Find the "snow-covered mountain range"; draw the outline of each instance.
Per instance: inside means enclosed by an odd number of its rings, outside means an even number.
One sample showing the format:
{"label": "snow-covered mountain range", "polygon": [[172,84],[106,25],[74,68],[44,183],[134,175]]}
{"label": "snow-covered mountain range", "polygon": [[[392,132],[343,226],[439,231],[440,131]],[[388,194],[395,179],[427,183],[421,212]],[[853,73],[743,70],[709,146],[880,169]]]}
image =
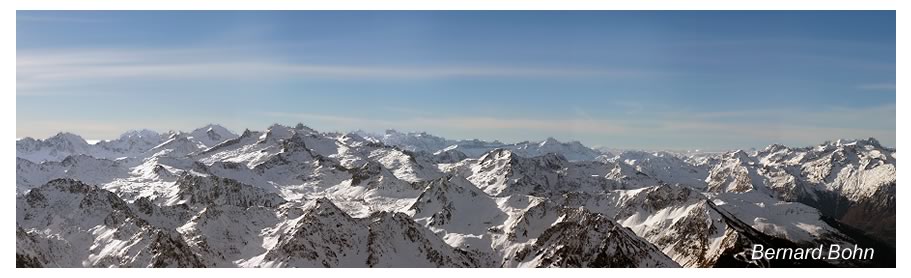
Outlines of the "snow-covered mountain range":
{"label": "snow-covered mountain range", "polygon": [[[809,147],[770,146],[752,153],[739,150],[716,154],[594,150],[576,142],[559,142],[551,137],[539,142],[502,143],[477,140],[451,140],[424,133],[325,133],[301,125],[291,126],[273,125],[262,131],[245,130],[238,135],[216,124],[185,132],[130,131],[116,139],[90,143],[74,133],[61,133],[46,139],[17,139],[16,242],[17,267],[687,267],[760,266],[894,266],[896,152],[873,139],[832,141]],[[746,254],[755,243],[770,247],[814,247],[824,243],[877,248],[875,260],[755,261]]]}
{"label": "snow-covered mountain range", "polygon": [[494,149],[507,149],[525,157],[533,157],[553,153],[561,154],[569,160],[593,160],[604,154],[585,146],[578,141],[566,142],[560,142],[553,138],[548,138],[539,142],[524,141],[519,143],[507,144],[497,141],[489,142],[476,139],[470,140],[450,140],[422,132],[411,132],[405,133],[394,130],[386,130],[384,135],[379,135],[360,131],[356,133],[368,140],[382,143],[386,145],[398,147],[405,150],[416,152],[425,152],[437,155],[460,153],[472,158],[477,158]]}

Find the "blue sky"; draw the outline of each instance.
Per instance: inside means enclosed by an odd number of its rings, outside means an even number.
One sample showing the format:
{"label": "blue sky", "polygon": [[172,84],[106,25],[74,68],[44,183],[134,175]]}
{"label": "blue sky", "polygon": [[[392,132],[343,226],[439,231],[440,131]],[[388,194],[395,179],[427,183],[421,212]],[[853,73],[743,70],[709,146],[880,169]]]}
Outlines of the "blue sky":
{"label": "blue sky", "polygon": [[895,12],[887,11],[738,12],[734,11],[443,12],[227,11],[215,12],[193,11],[18,11],[17,18],[17,136],[47,137],[59,131],[70,131],[91,139],[114,138],[128,129],[188,130],[210,123],[220,123],[233,130],[262,130],[274,122],[289,125],[301,122],[322,131],[381,130],[425,131],[453,139],[497,139],[507,142],[553,138],[579,141],[592,146],[653,149],[720,149],[761,147],[775,142],[804,147],[830,139],[875,137],[888,146],[895,145]]}

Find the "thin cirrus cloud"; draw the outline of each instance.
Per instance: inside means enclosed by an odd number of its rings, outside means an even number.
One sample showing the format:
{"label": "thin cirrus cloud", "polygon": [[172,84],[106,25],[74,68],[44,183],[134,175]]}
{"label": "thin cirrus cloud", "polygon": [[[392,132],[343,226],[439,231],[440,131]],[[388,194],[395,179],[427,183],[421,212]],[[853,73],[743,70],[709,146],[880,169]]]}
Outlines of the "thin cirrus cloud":
{"label": "thin cirrus cloud", "polygon": [[894,82],[890,83],[880,83],[862,84],[857,86],[858,89],[870,91],[894,91],[896,90],[896,86]]}
{"label": "thin cirrus cloud", "polygon": [[75,84],[127,79],[154,80],[176,80],[197,79],[216,80],[278,78],[321,78],[402,79],[466,78],[570,78],[577,77],[618,78],[650,75],[656,73],[640,70],[605,68],[575,68],[542,66],[538,67],[521,67],[497,65],[439,65],[411,66],[390,64],[370,65],[318,63],[295,63],[282,61],[282,57],[254,54],[243,49],[221,48],[201,48],[197,49],[163,49],[141,50],[117,49],[62,50],[42,51],[31,50],[21,51],[17,54],[17,92],[21,94],[40,93],[42,88],[53,87],[59,88]]}
{"label": "thin cirrus cloud", "polygon": [[16,17],[16,21],[42,23],[40,22],[55,23],[90,23],[109,22],[108,20],[95,17],[94,18],[86,17],[61,16],[59,15],[36,15],[32,14],[26,15],[21,13],[17,13]]}

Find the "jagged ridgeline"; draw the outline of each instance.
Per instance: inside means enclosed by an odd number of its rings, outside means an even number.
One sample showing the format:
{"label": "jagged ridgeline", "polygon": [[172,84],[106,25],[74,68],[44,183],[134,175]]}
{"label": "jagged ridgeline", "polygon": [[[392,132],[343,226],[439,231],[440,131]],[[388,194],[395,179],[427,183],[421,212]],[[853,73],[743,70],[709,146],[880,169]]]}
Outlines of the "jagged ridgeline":
{"label": "jagged ridgeline", "polygon": [[[17,139],[16,267],[895,267],[895,219],[896,152],[873,139],[832,141],[809,147],[770,146],[753,152],[687,153],[595,150],[576,142],[559,142],[551,137],[539,142],[504,143],[475,140],[451,140],[424,133],[384,132],[325,133],[300,125],[292,127],[274,125],[263,131],[247,130],[238,135],[221,126],[211,125],[188,132],[131,131],[116,139],[90,143],[74,133],[61,133],[46,139]],[[757,244],[767,248],[803,248],[833,245],[876,249],[872,259],[752,259],[750,251]]]}

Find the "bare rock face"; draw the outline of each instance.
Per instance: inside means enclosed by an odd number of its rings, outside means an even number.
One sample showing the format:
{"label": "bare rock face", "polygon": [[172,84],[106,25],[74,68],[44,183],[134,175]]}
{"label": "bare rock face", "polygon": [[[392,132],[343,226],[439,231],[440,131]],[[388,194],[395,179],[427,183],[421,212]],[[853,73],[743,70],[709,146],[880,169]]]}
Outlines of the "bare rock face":
{"label": "bare rock face", "polygon": [[438,238],[430,231],[416,223],[405,214],[381,212],[375,213],[367,218],[356,219],[347,215],[327,199],[318,199],[308,208],[304,214],[290,230],[278,238],[278,244],[271,250],[266,253],[265,259],[278,266],[289,267],[477,267],[483,266],[466,252],[453,248]]}
{"label": "bare rock face", "polygon": [[560,217],[560,221],[540,235],[534,244],[520,251],[515,258],[520,266],[551,267],[680,267],[677,263],[668,257],[652,244],[637,236],[630,230],[621,226],[600,214],[590,212],[583,209],[568,209]]}
{"label": "bare rock face", "polygon": [[231,205],[244,207],[261,206],[270,207],[277,206],[286,201],[274,193],[269,193],[262,189],[243,184],[235,180],[222,178],[211,176],[207,177],[188,174],[184,174],[176,182],[178,189],[178,195],[189,204],[214,205]]}
{"label": "bare rock face", "polygon": [[[17,199],[17,264],[32,267],[192,267],[204,267],[200,258],[189,249],[187,245],[176,231],[162,227],[154,226],[137,215],[133,207],[111,192],[73,180],[57,179],[31,191],[25,196]],[[57,234],[46,234],[47,227],[60,232]]]}

